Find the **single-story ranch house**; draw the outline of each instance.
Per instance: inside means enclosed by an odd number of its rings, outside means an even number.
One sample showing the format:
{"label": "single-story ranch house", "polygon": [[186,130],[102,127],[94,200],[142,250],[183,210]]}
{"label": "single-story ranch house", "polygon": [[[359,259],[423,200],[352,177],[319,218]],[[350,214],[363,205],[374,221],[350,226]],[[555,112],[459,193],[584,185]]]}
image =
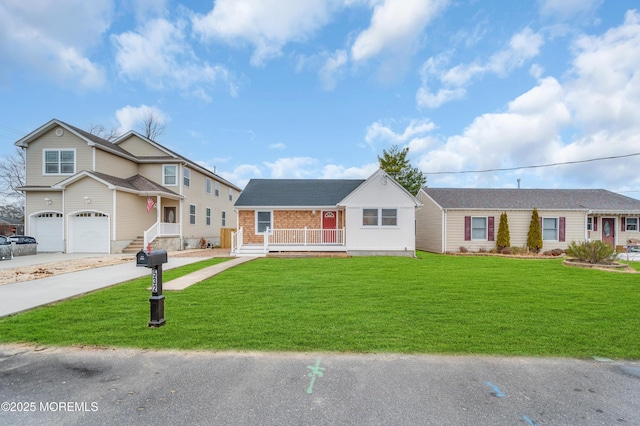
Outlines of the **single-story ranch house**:
{"label": "single-story ranch house", "polygon": [[213,245],[219,243],[222,228],[236,228],[236,218],[233,212],[233,205],[240,193],[240,188],[194,162],[135,132],[131,131],[111,142],[59,120],[53,119],[14,143],[25,150],[26,168],[26,184],[19,189],[25,193],[25,233],[36,238],[39,251],[72,253],[77,252],[109,253],[134,252],[150,244],[153,249],[181,250],[186,247],[196,247],[201,239]]}
{"label": "single-story ranch house", "polygon": [[543,242],[542,250],[565,249],[571,241],[601,240],[621,249],[632,240],[640,239],[640,200],[635,199],[601,189],[467,189],[445,188],[422,188],[416,196],[425,205],[416,214],[416,248],[436,253],[457,252],[462,248],[472,251],[494,248],[501,212],[507,212],[511,246],[525,247],[533,210],[537,209],[540,217]]}
{"label": "single-story ranch house", "polygon": [[421,203],[386,173],[379,169],[366,180],[300,179],[251,179],[235,204],[239,229],[232,237],[232,256],[265,255],[270,252],[311,251],[334,252],[344,252],[350,255],[380,255],[415,256],[415,212]]}

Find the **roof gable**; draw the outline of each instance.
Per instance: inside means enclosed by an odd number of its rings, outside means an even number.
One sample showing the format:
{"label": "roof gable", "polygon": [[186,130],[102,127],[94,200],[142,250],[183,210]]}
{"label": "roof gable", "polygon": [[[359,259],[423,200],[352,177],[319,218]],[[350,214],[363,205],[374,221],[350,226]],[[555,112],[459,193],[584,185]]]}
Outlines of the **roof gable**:
{"label": "roof gable", "polygon": [[351,204],[358,205],[373,203],[379,206],[383,204],[390,205],[403,205],[406,203],[415,206],[420,206],[421,202],[414,197],[401,185],[391,177],[383,169],[379,169],[367,179],[352,192],[341,201],[339,205],[347,205]]}
{"label": "roof gable", "polygon": [[422,188],[423,192],[444,209],[464,209],[507,210],[530,209],[534,208],[552,210],[629,211],[640,211],[640,200],[631,198],[602,189],[513,189],[509,188],[499,189],[477,188]]}

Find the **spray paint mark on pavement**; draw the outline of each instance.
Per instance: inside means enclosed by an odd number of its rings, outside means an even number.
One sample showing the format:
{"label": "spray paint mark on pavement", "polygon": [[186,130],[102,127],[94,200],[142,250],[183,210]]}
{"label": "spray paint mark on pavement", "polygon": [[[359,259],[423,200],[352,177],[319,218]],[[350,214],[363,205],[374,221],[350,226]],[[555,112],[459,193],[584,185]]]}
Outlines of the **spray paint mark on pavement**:
{"label": "spray paint mark on pavement", "polygon": [[492,395],[496,397],[501,398],[506,396],[498,387],[490,382],[486,382],[487,385],[493,389]]}
{"label": "spray paint mark on pavement", "polygon": [[316,378],[322,377],[323,376],[323,372],[326,368],[320,367],[321,360],[318,358],[315,365],[313,366],[307,366],[307,368],[311,369],[311,372],[309,373],[309,377],[311,377],[311,381],[307,391],[308,394],[312,394]]}
{"label": "spray paint mark on pavement", "polygon": [[526,416],[523,416],[523,419],[531,426],[536,426],[536,423]]}

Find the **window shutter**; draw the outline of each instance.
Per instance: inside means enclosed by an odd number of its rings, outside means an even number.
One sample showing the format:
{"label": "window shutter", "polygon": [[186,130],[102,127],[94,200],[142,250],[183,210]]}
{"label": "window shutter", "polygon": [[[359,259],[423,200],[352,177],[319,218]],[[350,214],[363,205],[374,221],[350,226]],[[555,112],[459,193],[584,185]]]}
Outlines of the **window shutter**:
{"label": "window shutter", "polygon": [[597,217],[593,217],[593,231],[597,231],[598,229],[598,225],[597,227],[598,222]]}
{"label": "window shutter", "polygon": [[490,216],[489,218],[488,216],[488,241],[494,241],[494,216]]}
{"label": "window shutter", "polygon": [[559,220],[559,241],[561,242],[565,242],[566,219],[565,217],[564,217],[560,217]]}
{"label": "window shutter", "polygon": [[621,231],[625,231],[626,225],[626,219],[627,218],[623,217],[621,219]]}
{"label": "window shutter", "polygon": [[470,241],[471,239],[471,217],[469,216],[465,216],[464,221],[464,227],[465,225],[464,233],[464,237],[465,241]]}

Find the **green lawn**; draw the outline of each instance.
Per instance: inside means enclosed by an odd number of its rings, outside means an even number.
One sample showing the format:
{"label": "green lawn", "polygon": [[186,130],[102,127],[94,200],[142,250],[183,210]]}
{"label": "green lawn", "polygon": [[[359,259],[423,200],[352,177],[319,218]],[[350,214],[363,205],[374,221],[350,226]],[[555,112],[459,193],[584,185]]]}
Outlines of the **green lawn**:
{"label": "green lawn", "polygon": [[[150,278],[146,277],[75,299],[0,320],[0,342],[29,342],[44,345],[87,345],[153,348],[367,352],[486,354],[623,358],[640,360],[640,275],[564,267],[561,260],[529,260],[492,257],[458,257],[419,253],[419,259],[379,257],[284,259],[266,258],[246,263],[180,292],[166,292],[165,313],[167,324],[159,329],[148,328]],[[189,270],[213,264],[214,260],[164,272],[164,282]]]}

